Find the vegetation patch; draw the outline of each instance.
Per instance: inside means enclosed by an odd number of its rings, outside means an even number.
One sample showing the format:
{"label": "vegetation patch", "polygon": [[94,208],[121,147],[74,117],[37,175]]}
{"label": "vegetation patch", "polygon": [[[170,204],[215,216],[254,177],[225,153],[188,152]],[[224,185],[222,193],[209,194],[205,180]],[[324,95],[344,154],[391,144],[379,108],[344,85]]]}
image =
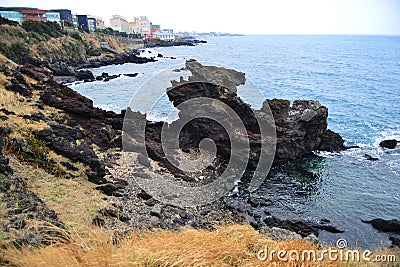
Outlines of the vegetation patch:
{"label": "vegetation patch", "polygon": [[62,37],[64,34],[60,26],[57,22],[52,22],[48,21],[44,22],[30,21],[24,21],[22,25],[23,28],[29,33],[36,33],[35,36],[39,36],[43,37],[47,40],[46,41],[50,39],[51,37],[55,38]]}

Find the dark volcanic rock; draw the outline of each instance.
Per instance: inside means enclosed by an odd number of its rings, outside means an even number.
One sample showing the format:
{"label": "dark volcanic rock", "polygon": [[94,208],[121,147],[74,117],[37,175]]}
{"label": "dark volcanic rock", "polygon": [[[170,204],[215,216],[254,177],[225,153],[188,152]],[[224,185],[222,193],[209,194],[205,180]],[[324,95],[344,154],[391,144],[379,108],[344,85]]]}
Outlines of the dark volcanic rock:
{"label": "dark volcanic rock", "polygon": [[46,104],[61,109],[70,114],[69,124],[73,127],[80,126],[85,129],[86,137],[102,149],[106,149],[120,145],[119,141],[114,143],[114,139],[119,139],[115,132],[122,130],[123,118],[124,114],[117,114],[111,111],[107,111],[93,107],[93,101],[81,95],[69,87],[52,82],[41,94],[41,100]]}
{"label": "dark volcanic rock", "polygon": [[389,239],[392,243],[392,247],[399,247],[400,249],[400,238],[392,236],[390,236]]}
{"label": "dark volcanic rock", "polygon": [[394,139],[390,139],[392,140],[385,140],[381,142],[380,143],[379,145],[384,148],[393,149],[397,146],[398,141]]}
{"label": "dark volcanic rock", "polygon": [[[186,152],[198,149],[200,142],[207,138],[212,139],[216,147],[217,158],[224,164],[229,162],[232,151],[229,134],[221,122],[227,121],[226,115],[222,115],[229,107],[239,117],[245,128],[245,132],[239,132],[237,142],[245,142],[246,137],[250,145],[250,155],[244,150],[233,151],[234,156],[248,163],[247,168],[251,169],[256,167],[258,162],[262,144],[260,132],[260,125],[269,132],[269,136],[263,142],[263,146],[268,145],[272,148],[267,150],[272,152],[275,148],[273,141],[276,133],[276,147],[274,162],[279,163],[298,158],[319,150],[334,152],[346,149],[344,141],[339,134],[327,129],[328,109],[317,101],[309,100],[295,100],[291,106],[289,101],[277,99],[266,100],[260,110],[253,110],[249,104],[243,102],[236,92],[236,86],[244,84],[245,80],[244,74],[236,71],[223,68],[204,66],[194,60],[188,60],[185,68],[193,72],[188,81],[182,79],[178,82],[172,80],[172,87],[167,89],[168,98],[179,111],[180,119],[171,123],[170,128],[179,127],[180,123],[190,118],[179,134],[179,148]],[[157,161],[175,175],[186,175],[167,159],[161,145],[161,131],[163,123],[148,123],[146,127],[146,146],[149,157]],[[217,102],[200,103],[198,99],[212,99]],[[237,129],[239,124],[230,123],[230,127]],[[204,110],[212,119],[204,117]],[[190,101],[195,104],[184,105]],[[216,104],[221,102],[227,106]]]}
{"label": "dark volcanic rock", "polygon": [[3,128],[0,128],[0,174],[8,174],[12,175],[13,173],[13,172],[12,168],[8,165],[9,163],[9,159],[3,155],[2,151],[4,145],[4,141],[3,138],[2,133],[7,132],[7,130]]}
{"label": "dark volcanic rock", "polygon": [[386,220],[379,218],[368,221],[362,220],[362,222],[371,224],[374,228],[380,231],[388,233],[393,233],[400,234],[400,221],[395,219],[390,220]]}
{"label": "dark volcanic rock", "polygon": [[[199,63],[195,60],[188,60],[186,63],[186,69],[190,70],[192,74],[189,78],[189,82],[204,82],[211,83],[225,87],[236,93],[236,87],[240,85],[244,85],[246,80],[244,73],[232,69],[228,69],[220,67],[210,66],[206,66]],[[174,86],[178,85],[178,83],[173,81],[172,84]]]}
{"label": "dark volcanic rock", "polygon": [[139,74],[137,73],[127,73],[129,74],[123,74],[126,76],[131,77],[135,77]]}
{"label": "dark volcanic rock", "polygon": [[47,68],[43,67],[44,68],[34,66],[30,64],[27,64],[22,67],[21,68],[21,72],[37,80],[47,82],[47,81],[51,81],[53,77],[53,75],[52,71]]}
{"label": "dark volcanic rock", "polygon": [[127,53],[116,54],[113,58],[95,60],[77,65],[77,68],[81,69],[82,68],[97,68],[102,66],[113,65],[113,64],[118,65],[128,63],[142,64],[150,62],[154,62],[157,61],[153,58],[143,58],[138,56],[135,50]]}
{"label": "dark volcanic rock", "polygon": [[310,222],[295,220],[282,220],[272,216],[264,220],[264,221],[268,226],[273,227],[277,227],[285,229],[296,232],[297,233],[304,237],[309,236],[307,235],[313,234],[317,236],[319,235],[319,231],[322,230],[327,231],[333,233],[342,233],[345,231],[340,230],[333,226],[325,224],[321,224]]}
{"label": "dark volcanic rock", "polygon": [[1,110],[0,108],[0,112],[2,112],[6,115],[16,115],[14,112],[10,111],[6,110],[8,109],[3,108]]}
{"label": "dark volcanic rock", "polygon": [[75,73],[75,78],[76,76],[77,80],[92,81],[96,80],[95,79],[95,77],[94,77],[92,72],[88,70],[79,70],[79,71]]}
{"label": "dark volcanic rock", "polygon": [[[90,167],[92,171],[87,173],[90,181],[98,184],[106,182],[103,177],[106,173],[105,166],[100,161],[92,149],[90,139],[89,140],[83,131],[76,128],[70,128],[63,125],[54,124],[48,129],[34,132],[34,135],[39,139],[45,142],[47,146],[58,154],[66,157],[76,162],[81,162]],[[83,141],[80,143],[77,141]]]}
{"label": "dark volcanic rock", "polygon": [[107,184],[101,185],[96,187],[96,189],[100,191],[109,196],[123,197],[123,192],[120,190],[124,189],[124,187],[118,184],[108,183]]}
{"label": "dark volcanic rock", "polygon": [[327,129],[327,123],[328,109],[317,101],[309,100],[295,100],[291,108],[288,100],[273,99],[265,101],[262,110],[268,105],[272,112],[275,120],[277,137],[277,145],[275,157],[275,161],[284,161],[297,158],[316,150],[328,151],[330,152],[344,150],[344,141],[339,134]]}
{"label": "dark volcanic rock", "polygon": [[376,161],[380,159],[375,157],[374,157],[366,153],[365,155],[364,153],[364,158],[371,161]]}
{"label": "dark volcanic rock", "polygon": [[22,74],[16,71],[12,70],[9,69],[9,76],[13,77],[11,80],[11,84],[5,86],[6,89],[20,94],[21,95],[29,98],[32,97],[32,90],[28,83],[26,81]]}

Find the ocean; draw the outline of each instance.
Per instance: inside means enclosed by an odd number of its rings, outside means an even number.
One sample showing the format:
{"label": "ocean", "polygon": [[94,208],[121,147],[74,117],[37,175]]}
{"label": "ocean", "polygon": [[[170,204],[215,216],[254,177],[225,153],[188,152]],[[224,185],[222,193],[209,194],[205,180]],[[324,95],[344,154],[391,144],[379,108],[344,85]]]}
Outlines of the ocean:
{"label": "ocean", "polygon": [[[316,156],[295,162],[296,166],[301,166],[307,172],[299,172],[290,166],[271,172],[257,193],[273,199],[272,214],[281,218],[317,221],[328,219],[332,224],[345,231],[341,234],[320,233],[320,240],[328,244],[334,244],[338,238],[345,238],[351,247],[374,248],[388,244],[389,235],[378,231],[360,221],[376,218],[400,219],[400,146],[393,150],[384,150],[378,146],[380,141],[391,138],[400,139],[400,36],[317,36],[309,35],[287,36],[280,35],[274,36],[262,36],[211,37],[207,39],[208,43],[190,47],[174,47],[156,48],[143,52],[148,56],[155,56],[160,52],[164,57],[153,63],[107,66],[91,70],[96,76],[106,71],[110,74],[129,73],[140,73],[134,78],[123,76],[108,82],[74,83],[71,87],[93,100],[95,105],[110,110],[119,111],[127,107],[134,94],[142,84],[162,70],[176,66],[191,58],[201,61],[220,64],[246,73],[246,77],[253,82],[266,98],[297,99],[311,99],[318,100],[329,109],[328,127],[337,132],[346,140],[346,145],[356,145],[360,147],[340,153],[328,153],[316,152]],[[157,120],[165,118],[173,106],[162,98],[160,108],[151,114],[150,119]],[[365,153],[380,159],[377,161],[369,161],[364,158]]]}

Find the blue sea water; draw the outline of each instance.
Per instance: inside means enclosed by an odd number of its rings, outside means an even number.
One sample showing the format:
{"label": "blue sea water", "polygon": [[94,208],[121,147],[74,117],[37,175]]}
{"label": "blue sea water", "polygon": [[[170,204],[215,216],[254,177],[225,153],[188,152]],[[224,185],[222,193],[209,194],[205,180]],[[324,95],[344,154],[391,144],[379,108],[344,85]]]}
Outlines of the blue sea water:
{"label": "blue sea water", "polygon": [[[183,63],[187,59],[193,58],[201,61],[214,62],[242,71],[256,85],[266,98],[299,99],[316,99],[329,108],[329,128],[341,134],[347,145],[360,145],[359,149],[353,149],[337,154],[316,152],[321,157],[311,159],[304,163],[304,168],[319,178],[311,180],[286,170],[271,175],[257,193],[273,199],[275,204],[271,207],[273,214],[283,218],[296,218],[317,221],[327,218],[335,225],[344,230],[344,234],[330,234],[323,231],[320,236],[321,240],[328,243],[334,243],[337,238],[346,238],[350,246],[357,245],[366,248],[373,248],[388,242],[388,234],[381,233],[360,221],[379,217],[387,219],[400,219],[400,148],[389,151],[379,148],[379,142],[388,138],[400,139],[400,36],[255,36],[215,37],[207,39],[208,44],[191,47],[177,47],[155,48],[151,54],[161,53],[165,56],[156,62],[141,65],[129,64],[91,69],[96,76],[104,71],[113,74],[139,72],[139,76],[135,78],[122,76],[108,82],[76,83],[71,86],[84,95],[94,100],[95,105],[116,111],[126,108],[134,94],[143,82],[161,70]],[[378,161],[368,161],[363,157],[365,153],[378,157]],[[164,116],[163,110],[159,110],[159,118]]]}

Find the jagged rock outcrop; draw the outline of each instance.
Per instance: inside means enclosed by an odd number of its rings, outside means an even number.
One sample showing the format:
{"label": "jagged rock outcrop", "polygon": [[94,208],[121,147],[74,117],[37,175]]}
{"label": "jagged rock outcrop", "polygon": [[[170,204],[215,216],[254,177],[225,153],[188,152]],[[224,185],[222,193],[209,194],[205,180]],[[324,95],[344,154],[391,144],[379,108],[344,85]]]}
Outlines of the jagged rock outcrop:
{"label": "jagged rock outcrop", "polygon": [[[289,100],[273,99],[266,99],[261,110],[253,110],[250,105],[243,102],[236,92],[236,86],[245,83],[244,74],[237,71],[214,67],[205,67],[193,60],[189,60],[185,67],[192,72],[188,82],[182,79],[178,82],[172,82],[173,87],[166,89],[169,99],[180,111],[179,115],[181,120],[185,119],[183,114],[189,114],[200,117],[203,110],[211,110],[216,104],[202,104],[202,106],[185,106],[183,112],[181,104],[191,100],[202,98],[210,98],[224,103],[236,113],[245,126],[250,145],[249,167],[256,166],[261,147],[260,132],[260,117],[264,127],[276,131],[276,150],[274,163],[282,162],[298,158],[317,150],[330,151],[330,152],[344,150],[344,141],[339,134],[327,129],[328,109],[317,101],[311,100],[295,100],[291,107]],[[216,111],[211,111],[213,117],[219,122],[206,118],[197,118],[186,124],[179,136],[180,148],[184,151],[198,148],[200,141],[206,138],[211,138],[217,146],[217,155],[225,162],[229,161],[231,150],[229,135],[220,123],[226,119]],[[151,134],[146,133],[146,143],[150,157],[160,162],[166,167],[170,166],[159,144],[161,139],[160,134],[163,123],[148,123],[147,129]],[[171,127],[180,124],[179,120],[172,123]],[[170,171],[176,172],[176,168]],[[271,133],[271,138],[275,138]],[[237,151],[233,153],[241,153]]]}
{"label": "jagged rock outcrop", "polygon": [[289,100],[273,99],[265,101],[262,110],[268,105],[273,114],[275,120],[277,139],[275,158],[276,161],[284,161],[297,158],[316,150],[327,151],[331,152],[345,150],[344,141],[339,134],[327,129],[327,123],[328,111],[327,107],[321,105],[318,101],[310,100],[296,100],[291,107]]}

